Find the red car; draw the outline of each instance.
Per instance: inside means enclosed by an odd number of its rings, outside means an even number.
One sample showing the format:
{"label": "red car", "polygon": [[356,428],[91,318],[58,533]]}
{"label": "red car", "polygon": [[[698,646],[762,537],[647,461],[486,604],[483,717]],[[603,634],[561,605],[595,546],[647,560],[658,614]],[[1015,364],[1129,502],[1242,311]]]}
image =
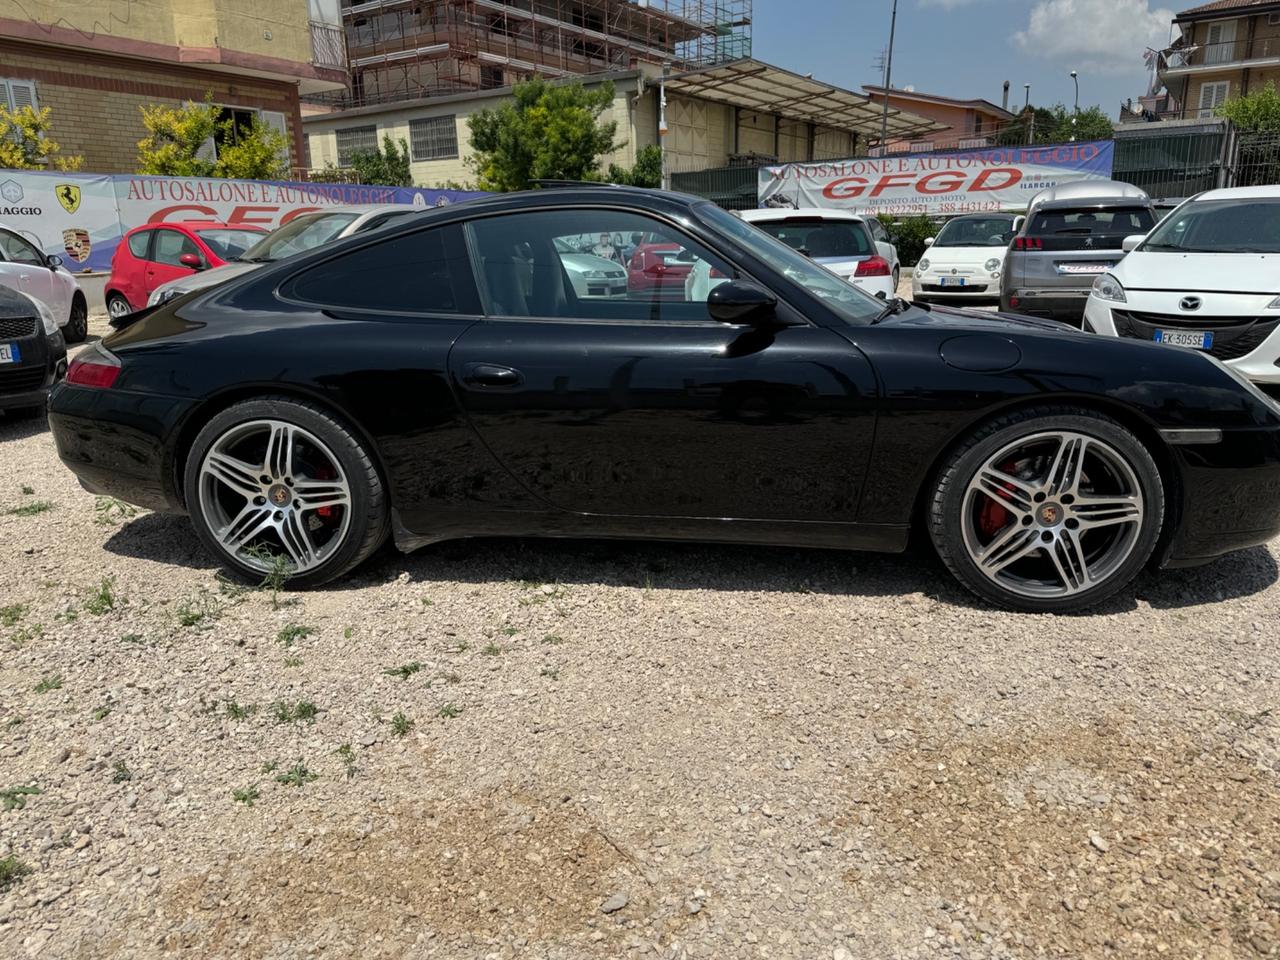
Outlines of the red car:
{"label": "red car", "polygon": [[145,306],[151,292],[160,284],[206,269],[220,266],[237,257],[259,240],[266,231],[262,227],[246,225],[231,226],[218,221],[206,220],[152,223],[132,229],[123,236],[114,253],[111,272],[105,287],[106,306],[112,317],[124,316]]}
{"label": "red car", "polygon": [[673,299],[680,300],[684,298],[686,280],[692,267],[692,260],[680,257],[684,250],[680,245],[652,234],[646,234],[637,245],[629,260],[627,285],[629,297],[644,299]]}

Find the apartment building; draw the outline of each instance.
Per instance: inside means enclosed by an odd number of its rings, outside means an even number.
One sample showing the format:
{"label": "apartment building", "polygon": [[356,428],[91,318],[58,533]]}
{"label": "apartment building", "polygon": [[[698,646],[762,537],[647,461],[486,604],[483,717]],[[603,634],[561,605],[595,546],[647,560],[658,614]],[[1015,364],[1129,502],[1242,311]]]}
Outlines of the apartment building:
{"label": "apartment building", "polygon": [[1169,47],[1159,55],[1159,76],[1167,91],[1159,98],[1143,98],[1143,106],[1157,119],[1209,119],[1228,98],[1243,95],[1272,81],[1280,85],[1280,0],[1215,0],[1178,13],[1172,24],[1178,34]]}
{"label": "apartment building", "polygon": [[887,99],[890,107],[924,117],[937,122],[938,128],[909,140],[889,139],[887,152],[922,151],[949,148],[965,149],[991,146],[997,133],[1016,118],[1007,108],[981,98],[959,99],[917,91],[911,88],[889,88],[873,85],[863,85],[862,92],[875,103],[880,104]]}
{"label": "apartment building", "polygon": [[11,107],[51,107],[55,138],[66,154],[84,156],[84,170],[111,174],[136,170],[137,142],[146,135],[139,108],[145,105],[211,98],[238,122],[254,113],[289,137],[291,166],[306,164],[299,97],[344,91],[347,85],[346,52],[336,0],[150,0],[146,4],[106,0],[0,0],[0,102]]}

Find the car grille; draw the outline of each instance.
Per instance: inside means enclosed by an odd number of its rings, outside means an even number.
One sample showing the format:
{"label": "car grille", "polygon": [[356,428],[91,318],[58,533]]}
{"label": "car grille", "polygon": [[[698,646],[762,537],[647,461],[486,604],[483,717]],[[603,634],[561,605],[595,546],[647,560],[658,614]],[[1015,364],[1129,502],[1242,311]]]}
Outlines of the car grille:
{"label": "car grille", "polygon": [[1112,314],[1118,335],[1125,337],[1152,340],[1156,329],[1186,329],[1212,331],[1213,345],[1209,352],[1220,360],[1235,360],[1252,352],[1280,325],[1280,317],[1253,318],[1236,316],[1177,316],[1114,310]]}
{"label": "car grille", "polygon": [[35,335],[38,321],[34,318],[0,318],[0,340],[30,337]]}
{"label": "car grille", "polygon": [[10,370],[6,369],[0,369],[0,393],[19,392],[34,390],[42,386],[46,373],[45,365],[22,367]]}
{"label": "car grille", "polygon": [[956,286],[926,283],[922,283],[921,288],[923,292],[956,293],[966,293],[985,292],[988,288],[988,284],[977,284],[967,283],[963,286]]}

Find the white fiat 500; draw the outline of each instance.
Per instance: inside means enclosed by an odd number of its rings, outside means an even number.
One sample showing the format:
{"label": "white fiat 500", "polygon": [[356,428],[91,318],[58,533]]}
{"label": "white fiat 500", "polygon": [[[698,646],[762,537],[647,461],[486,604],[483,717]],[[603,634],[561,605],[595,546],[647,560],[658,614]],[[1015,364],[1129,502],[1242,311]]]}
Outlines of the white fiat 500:
{"label": "white fiat 500", "polygon": [[927,250],[916,266],[912,279],[912,299],[923,302],[938,301],[968,301],[999,298],[1002,265],[1009,243],[1020,227],[1023,217],[1010,214],[974,214],[956,217],[948,221],[935,237],[926,239]]}
{"label": "white fiat 500", "polygon": [[1124,247],[1129,253],[1111,271],[1096,278],[1085,309],[1085,329],[1101,334],[1143,339],[1209,352],[1254,382],[1280,385],[1280,185],[1210,190],[1183,203],[1146,235],[1125,238]]}

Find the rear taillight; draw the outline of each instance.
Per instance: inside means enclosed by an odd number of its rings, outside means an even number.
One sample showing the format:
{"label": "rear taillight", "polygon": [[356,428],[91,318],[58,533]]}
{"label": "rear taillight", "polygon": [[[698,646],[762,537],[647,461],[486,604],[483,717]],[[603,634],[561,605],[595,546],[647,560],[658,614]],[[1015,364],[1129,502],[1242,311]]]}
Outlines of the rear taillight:
{"label": "rear taillight", "polygon": [[891,266],[885,258],[878,256],[874,256],[859,262],[854,276],[859,277],[891,276]]}
{"label": "rear taillight", "polygon": [[66,382],[80,386],[103,389],[112,387],[121,371],[120,359],[99,344],[95,343],[84,350],[72,360],[67,372]]}
{"label": "rear taillight", "polygon": [[711,267],[709,271],[709,277],[715,279],[729,279],[729,277],[715,267]]}
{"label": "rear taillight", "polygon": [[1042,239],[1037,237],[1025,237],[1019,236],[1014,238],[1012,247],[1016,250],[1043,250],[1043,245]]}

